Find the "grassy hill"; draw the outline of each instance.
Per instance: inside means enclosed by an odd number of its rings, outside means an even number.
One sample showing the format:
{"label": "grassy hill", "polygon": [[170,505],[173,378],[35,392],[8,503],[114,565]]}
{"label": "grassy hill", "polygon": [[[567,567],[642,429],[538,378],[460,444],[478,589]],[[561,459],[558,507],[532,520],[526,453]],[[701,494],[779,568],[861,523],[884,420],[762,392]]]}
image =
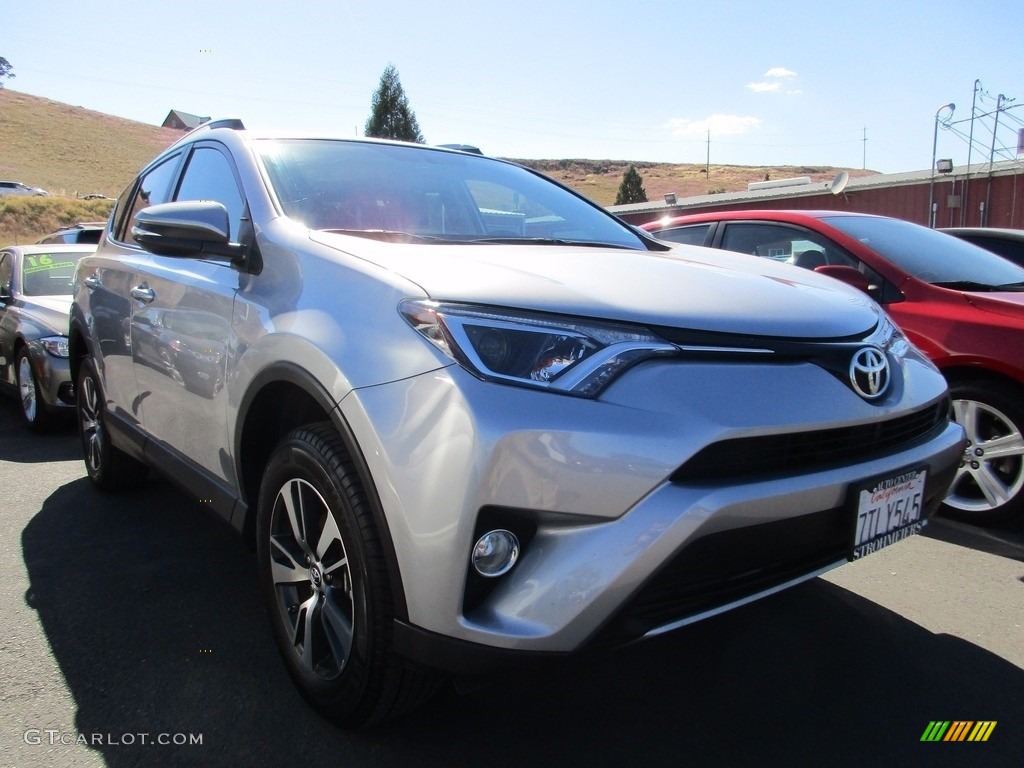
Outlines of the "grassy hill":
{"label": "grassy hill", "polygon": [[[83,201],[75,198],[94,192],[114,198],[148,161],[183,134],[179,131],[132,121],[4,88],[0,90],[0,179],[14,180],[49,190],[50,198],[0,198],[0,245],[31,242],[58,227],[75,221],[105,219],[112,205],[106,201]],[[641,175],[648,198],[657,201],[670,191],[682,197],[745,189],[748,182],[808,175],[815,181],[830,181],[840,169],[831,167],[711,165],[706,174],[704,165],[573,159],[549,160],[516,160],[521,164],[538,169],[603,205],[613,205],[622,176],[632,163]],[[851,176],[869,175],[874,172],[847,168]]]}
{"label": "grassy hill", "polygon": [[94,192],[114,198],[140,169],[160,151],[181,136],[182,132],[124,119],[3,88],[0,96],[0,178],[15,180],[46,189],[52,194],[73,197]]}
{"label": "grassy hill", "polygon": [[678,198],[747,190],[747,183],[807,176],[815,182],[831,181],[840,170],[846,170],[851,177],[874,175],[875,171],[824,166],[753,166],[719,165],[678,164],[601,160],[516,160],[558,180],[603,205],[614,204],[623,175],[631,164],[635,166],[642,179],[647,198],[652,201],[663,199],[666,193],[675,193]]}
{"label": "grassy hill", "polygon": [[0,245],[31,242],[61,225],[83,220],[105,219],[111,207],[110,202],[75,200],[79,196],[95,192],[114,198],[142,167],[160,151],[182,135],[180,131],[165,129],[10,90],[0,88],[0,178],[19,181],[49,190],[50,198],[0,198]]}

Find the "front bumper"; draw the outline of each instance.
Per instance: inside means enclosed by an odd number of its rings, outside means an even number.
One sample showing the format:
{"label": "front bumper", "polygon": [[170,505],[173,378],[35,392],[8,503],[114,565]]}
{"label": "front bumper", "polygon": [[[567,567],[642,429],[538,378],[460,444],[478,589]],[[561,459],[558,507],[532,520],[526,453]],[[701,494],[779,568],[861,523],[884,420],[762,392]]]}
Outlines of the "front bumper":
{"label": "front bumper", "polygon": [[28,342],[30,361],[38,383],[43,406],[52,411],[61,411],[75,407],[74,384],[71,379],[70,364],[69,359],[56,357],[47,352],[39,341]]}
{"label": "front bumper", "polygon": [[[566,654],[597,644],[618,643],[688,623],[812,577],[847,560],[852,550],[854,508],[850,490],[861,481],[912,466],[927,470],[924,518],[940,503],[961,457],[963,431],[944,417],[908,442],[849,461],[758,474],[743,466],[723,477],[689,477],[677,471],[707,446],[735,439],[797,433],[903,418],[911,410],[942,409],[946,384],[931,366],[910,359],[900,385],[886,404],[866,404],[830,375],[808,363],[789,366],[653,363],[634,369],[596,402],[480,382],[455,366],[402,382],[357,391],[341,405],[366,457],[389,524],[408,609],[396,635],[402,652],[438,667],[473,665],[468,648],[505,657],[508,652]],[[516,523],[529,533],[518,565],[476,595],[468,556],[482,518]],[[774,402],[765,402],[764,381],[774,383]],[[454,643],[456,651],[445,655],[439,647]]]}

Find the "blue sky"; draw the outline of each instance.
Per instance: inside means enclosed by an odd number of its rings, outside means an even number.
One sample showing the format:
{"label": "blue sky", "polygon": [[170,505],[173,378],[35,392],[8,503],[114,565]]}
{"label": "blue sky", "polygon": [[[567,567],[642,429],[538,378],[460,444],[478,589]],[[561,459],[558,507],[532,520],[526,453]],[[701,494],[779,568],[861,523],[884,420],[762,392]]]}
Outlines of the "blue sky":
{"label": "blue sky", "polygon": [[15,66],[7,88],[158,125],[171,107],[202,115],[242,117],[250,128],[323,131],[343,136],[362,135],[372,95],[387,64],[393,62],[428,143],[474,143],[492,155],[523,158],[583,158],[705,163],[750,165],[832,165],[894,172],[928,169],[938,107],[955,101],[952,128],[939,127],[937,156],[966,164],[975,81],[980,81],[971,161],[987,160],[993,141],[993,116],[999,93],[1008,97],[996,137],[996,159],[1015,158],[1017,131],[1024,123],[1024,14],[1012,0],[930,1],[702,2],[655,0],[635,3],[565,0],[456,3],[391,0],[387,2],[187,0],[155,4],[109,0],[3,0],[0,53]]}

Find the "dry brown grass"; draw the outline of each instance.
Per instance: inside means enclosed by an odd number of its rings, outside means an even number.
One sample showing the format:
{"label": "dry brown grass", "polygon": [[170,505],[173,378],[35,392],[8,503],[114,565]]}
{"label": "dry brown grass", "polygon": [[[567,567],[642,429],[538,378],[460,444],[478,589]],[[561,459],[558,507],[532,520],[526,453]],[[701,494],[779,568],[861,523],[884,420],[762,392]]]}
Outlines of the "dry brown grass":
{"label": "dry brown grass", "polygon": [[33,243],[41,237],[61,227],[79,222],[90,222],[105,221],[108,217],[114,201],[100,200],[83,200],[55,197],[20,197],[6,196],[0,198],[0,246]]}
{"label": "dry brown grass", "polygon": [[11,90],[5,86],[0,92],[0,178],[19,181],[48,190],[53,195],[72,197],[92,193],[115,197],[131,180],[140,168],[168,145],[181,136],[182,132],[124,119]]}

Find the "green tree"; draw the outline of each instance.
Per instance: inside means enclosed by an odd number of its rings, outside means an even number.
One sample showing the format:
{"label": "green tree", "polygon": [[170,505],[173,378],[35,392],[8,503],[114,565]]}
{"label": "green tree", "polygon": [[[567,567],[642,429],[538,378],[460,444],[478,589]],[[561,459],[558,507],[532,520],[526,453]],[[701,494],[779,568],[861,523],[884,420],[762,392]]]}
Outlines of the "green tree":
{"label": "green tree", "polygon": [[12,78],[16,76],[13,72],[13,67],[7,59],[1,56],[0,57],[0,88],[4,88],[3,79],[6,78]]}
{"label": "green tree", "polygon": [[648,201],[647,195],[642,182],[642,177],[636,169],[634,165],[630,165],[624,174],[616,196],[615,205],[620,205],[633,203],[646,202]]}
{"label": "green tree", "polygon": [[374,93],[371,106],[372,110],[365,127],[365,136],[372,137],[394,139],[422,143],[426,142],[421,133],[414,112],[410,109],[407,97],[400,82],[398,72],[390,63],[383,72],[378,89]]}

